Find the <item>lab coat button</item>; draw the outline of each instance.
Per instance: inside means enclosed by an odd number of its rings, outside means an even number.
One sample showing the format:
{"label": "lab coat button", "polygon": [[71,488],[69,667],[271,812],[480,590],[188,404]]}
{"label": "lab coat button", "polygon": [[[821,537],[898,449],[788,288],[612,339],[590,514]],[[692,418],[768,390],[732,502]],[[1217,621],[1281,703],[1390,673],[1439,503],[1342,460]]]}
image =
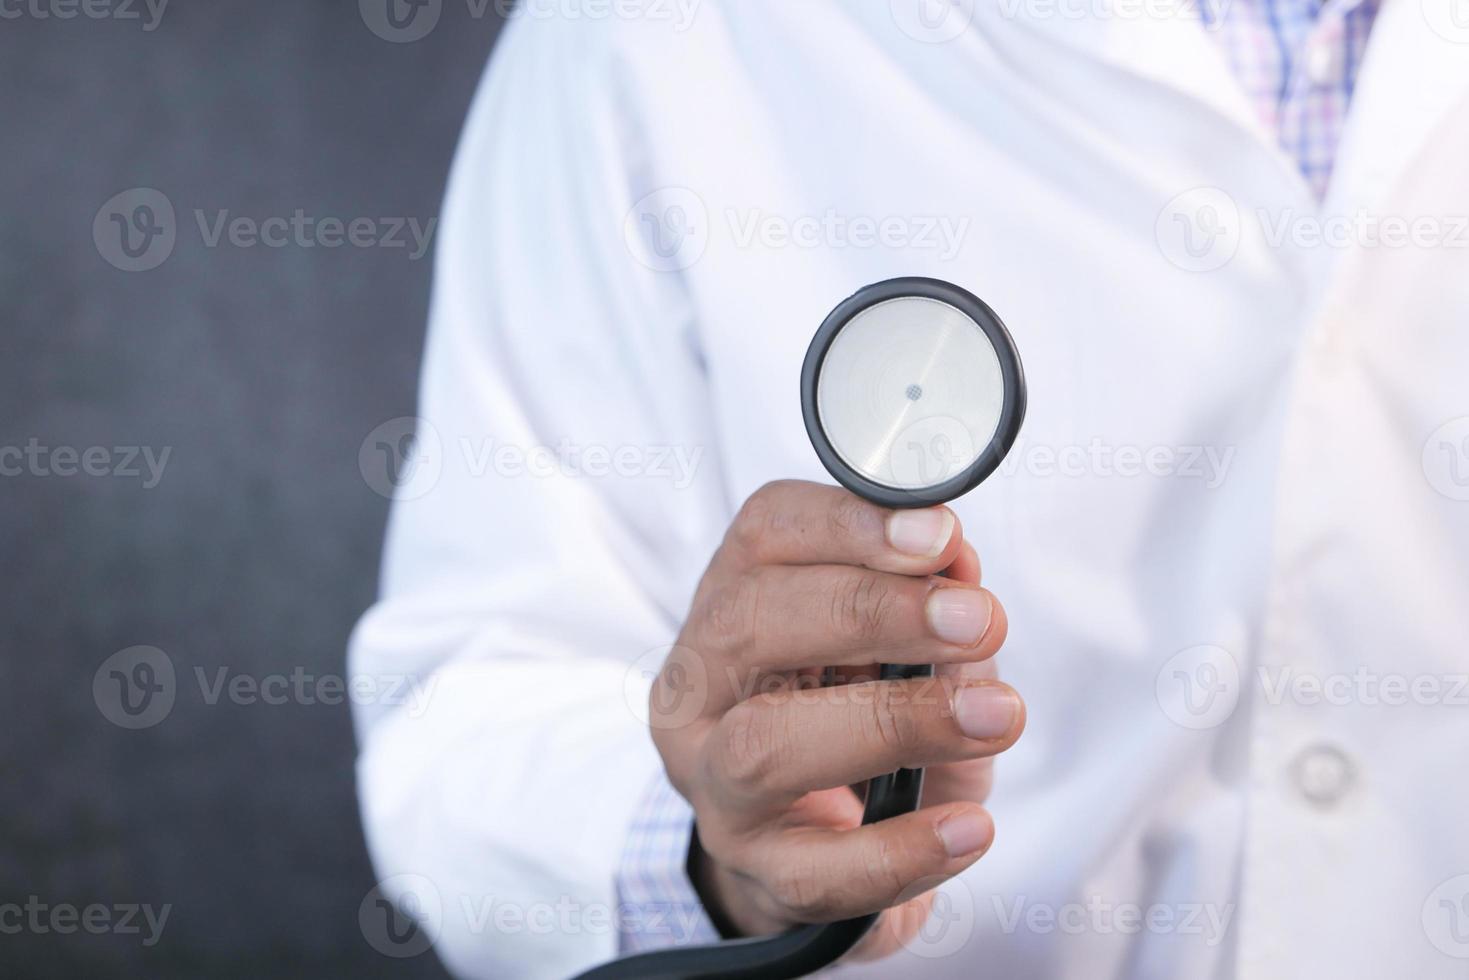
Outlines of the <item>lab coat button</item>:
{"label": "lab coat button", "polygon": [[1356,769],[1350,758],[1337,746],[1326,744],[1319,744],[1308,748],[1298,755],[1291,770],[1297,787],[1306,800],[1323,809],[1333,807],[1350,791],[1355,780]]}

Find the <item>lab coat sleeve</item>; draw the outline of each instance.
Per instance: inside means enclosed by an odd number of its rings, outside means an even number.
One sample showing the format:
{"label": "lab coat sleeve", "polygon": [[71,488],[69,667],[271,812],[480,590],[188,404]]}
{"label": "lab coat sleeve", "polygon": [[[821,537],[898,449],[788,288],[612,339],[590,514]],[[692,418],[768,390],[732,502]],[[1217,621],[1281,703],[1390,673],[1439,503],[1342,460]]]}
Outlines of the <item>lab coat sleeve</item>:
{"label": "lab coat sleeve", "polygon": [[639,140],[636,98],[619,89],[615,19],[526,18],[508,26],[472,108],[454,166],[441,222],[413,466],[403,468],[388,530],[379,602],[363,617],[351,641],[350,662],[357,690],[410,691],[411,697],[354,698],[359,796],[367,839],[383,891],[412,910],[446,966],[463,977],[564,977],[618,952],[617,875],[641,801],[662,772],[644,721],[647,689],[729,516],[710,431],[704,377],[682,276],[643,265],[624,241],[624,220],[637,199],[664,183]]}

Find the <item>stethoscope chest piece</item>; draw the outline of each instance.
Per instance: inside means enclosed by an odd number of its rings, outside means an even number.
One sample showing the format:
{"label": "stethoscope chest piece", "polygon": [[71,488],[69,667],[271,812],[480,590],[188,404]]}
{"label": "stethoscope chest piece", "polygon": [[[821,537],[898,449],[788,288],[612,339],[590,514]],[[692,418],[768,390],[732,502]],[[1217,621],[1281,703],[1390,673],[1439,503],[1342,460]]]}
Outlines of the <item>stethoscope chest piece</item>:
{"label": "stethoscope chest piece", "polygon": [[807,353],[801,377],[802,408],[807,431],[822,463],[840,484],[870,501],[889,507],[935,506],[964,494],[991,474],[1016,441],[1024,416],[1027,397],[1020,357],[1005,326],[986,304],[960,287],[935,279],[901,278],[865,287],[841,303],[822,323]]}

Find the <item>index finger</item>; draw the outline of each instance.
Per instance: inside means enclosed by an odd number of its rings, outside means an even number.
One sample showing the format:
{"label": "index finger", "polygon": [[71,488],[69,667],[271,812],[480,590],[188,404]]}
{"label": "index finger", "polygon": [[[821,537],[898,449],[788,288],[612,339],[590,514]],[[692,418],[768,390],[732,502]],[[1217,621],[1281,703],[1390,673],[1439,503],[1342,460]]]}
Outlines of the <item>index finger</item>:
{"label": "index finger", "polygon": [[897,511],[874,505],[841,488],[802,481],[778,481],[764,485],[748,498],[731,524],[718,560],[748,567],[762,565],[846,564],[904,575],[931,575],[947,567],[960,555],[963,541],[959,520],[946,506]]}

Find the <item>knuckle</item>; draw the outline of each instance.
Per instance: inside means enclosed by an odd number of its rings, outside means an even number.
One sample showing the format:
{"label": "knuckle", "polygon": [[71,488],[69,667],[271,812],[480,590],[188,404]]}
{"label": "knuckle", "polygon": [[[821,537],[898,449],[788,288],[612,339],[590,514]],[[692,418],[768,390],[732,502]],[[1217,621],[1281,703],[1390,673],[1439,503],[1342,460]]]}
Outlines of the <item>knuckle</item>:
{"label": "knuckle", "polygon": [[761,544],[778,524],[783,493],[784,481],[766,483],[744,501],[731,524],[728,535],[729,542],[739,548],[749,551],[758,551]]}
{"label": "knuckle", "polygon": [[830,893],[813,869],[805,862],[787,864],[777,871],[768,886],[772,895],[783,908],[789,917],[798,921],[820,920],[831,907]]}
{"label": "knuckle", "polygon": [[831,628],[838,637],[851,644],[862,645],[874,643],[883,637],[896,611],[897,597],[893,588],[878,573],[864,573],[853,582],[843,582],[834,589],[830,605]]}
{"label": "knuckle", "polygon": [[754,574],[739,575],[711,593],[704,604],[703,617],[712,633],[720,643],[736,648],[746,645],[754,637],[760,602],[761,576]]}
{"label": "knuckle", "polygon": [[827,527],[830,534],[837,539],[849,539],[859,535],[866,527],[869,515],[868,506],[854,495],[847,494],[842,497],[827,510]]}
{"label": "knuckle", "polygon": [[862,865],[867,890],[874,895],[886,897],[898,895],[902,891],[903,881],[899,869],[902,865],[903,849],[889,837],[881,836],[877,840],[870,859]]}
{"label": "knuckle", "polygon": [[892,682],[876,682],[867,715],[866,726],[869,741],[888,750],[895,755],[902,755],[920,747],[923,740],[922,727],[907,701],[898,697],[897,692],[899,685]]}
{"label": "knuckle", "polygon": [[772,712],[761,710],[749,702],[741,702],[726,713],[722,723],[724,730],[720,744],[719,767],[725,779],[742,790],[761,787],[780,769],[784,756],[781,734],[777,729]]}

